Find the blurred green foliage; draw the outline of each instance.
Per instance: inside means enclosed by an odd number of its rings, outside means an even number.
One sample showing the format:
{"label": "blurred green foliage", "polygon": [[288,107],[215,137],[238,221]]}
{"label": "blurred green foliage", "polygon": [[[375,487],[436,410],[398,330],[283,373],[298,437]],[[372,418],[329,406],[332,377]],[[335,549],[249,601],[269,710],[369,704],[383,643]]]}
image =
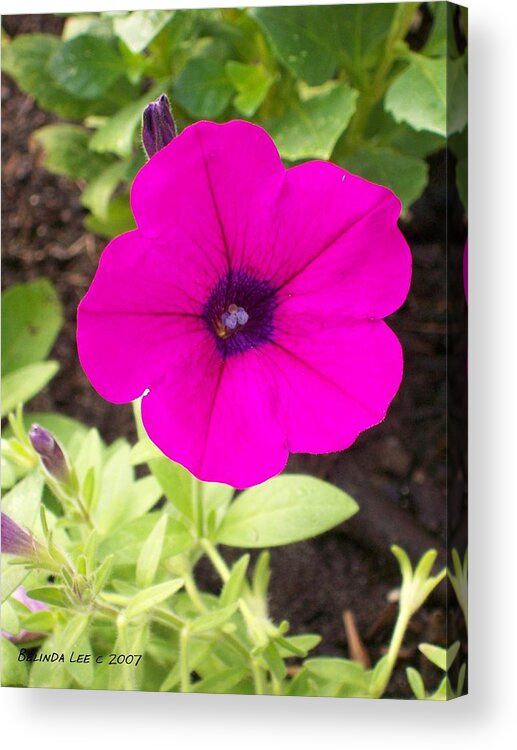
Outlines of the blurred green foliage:
{"label": "blurred green foliage", "polygon": [[[244,117],[263,126],[274,138],[286,164],[313,158],[329,159],[373,181],[387,185],[400,197],[406,210],[424,191],[428,174],[426,156],[445,145],[447,136],[452,136],[457,159],[460,194],[466,204],[466,54],[460,54],[453,30],[454,6],[439,2],[426,4],[433,20],[426,25],[420,2],[386,4],[191,10],[112,12],[68,15],[61,38],[46,34],[22,35],[10,40],[4,36],[3,67],[40,106],[70,122],[46,126],[35,133],[49,170],[81,181],[88,228],[108,238],[134,226],[128,202],[128,185],[146,158],[139,144],[139,128],[144,105],[164,91],[169,95],[180,130],[198,119],[226,120]],[[411,51],[407,40],[409,31],[416,31],[421,48]]]}

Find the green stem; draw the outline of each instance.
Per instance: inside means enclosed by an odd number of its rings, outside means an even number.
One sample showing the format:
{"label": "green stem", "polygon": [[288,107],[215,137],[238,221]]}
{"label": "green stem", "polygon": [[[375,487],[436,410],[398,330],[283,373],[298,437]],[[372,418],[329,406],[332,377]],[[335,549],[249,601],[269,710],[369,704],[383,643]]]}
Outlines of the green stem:
{"label": "green stem", "polygon": [[376,688],[375,693],[373,697],[378,698],[382,697],[388,685],[399,654],[408,625],[411,618],[411,613],[406,610],[401,609],[398,616],[392,636],[386,658],[386,667],[382,674],[382,678]]}
{"label": "green stem", "polygon": [[251,661],[251,667],[256,695],[265,695],[265,687],[264,674],[262,669],[256,660],[252,658]]}
{"label": "green stem", "polygon": [[226,563],[215,546],[208,539],[204,538],[200,540],[200,545],[209,558],[218,573],[225,584],[230,576],[230,571]]}
{"label": "green stem", "polygon": [[201,538],[204,533],[204,519],[202,498],[201,491],[201,484],[192,474],[191,479],[191,489],[192,511],[192,516],[197,534]]}
{"label": "green stem", "polygon": [[180,661],[181,691],[185,693],[189,693],[191,689],[189,657],[190,629],[186,626],[182,628],[180,635],[180,651],[179,655]]}

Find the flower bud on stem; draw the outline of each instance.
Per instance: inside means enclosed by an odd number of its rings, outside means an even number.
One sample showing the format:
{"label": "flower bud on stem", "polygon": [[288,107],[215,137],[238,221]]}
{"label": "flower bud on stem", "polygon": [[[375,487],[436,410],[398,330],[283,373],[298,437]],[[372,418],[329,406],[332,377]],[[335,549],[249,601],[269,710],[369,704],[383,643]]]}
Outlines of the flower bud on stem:
{"label": "flower bud on stem", "polygon": [[143,145],[149,159],[177,136],[177,129],[172,114],[168,97],[163,93],[158,99],[148,104],[143,112],[142,131],[142,139]]}

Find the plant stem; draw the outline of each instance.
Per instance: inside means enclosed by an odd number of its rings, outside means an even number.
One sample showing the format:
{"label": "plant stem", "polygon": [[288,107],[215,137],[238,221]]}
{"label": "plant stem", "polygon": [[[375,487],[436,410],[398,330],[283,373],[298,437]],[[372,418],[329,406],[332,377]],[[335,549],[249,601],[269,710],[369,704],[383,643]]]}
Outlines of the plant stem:
{"label": "plant stem", "polygon": [[251,661],[251,667],[256,695],[265,695],[265,689],[264,674],[262,669],[256,660],[252,658]]}
{"label": "plant stem", "polygon": [[392,636],[386,658],[386,667],[382,674],[382,678],[377,686],[373,697],[378,698],[382,697],[388,685],[400,651],[402,644],[411,616],[411,612],[406,609],[401,609],[398,616]]}
{"label": "plant stem", "polygon": [[185,693],[189,693],[191,689],[189,658],[189,651],[190,631],[187,625],[182,628],[180,635],[180,651],[179,655],[180,661],[181,691]]}
{"label": "plant stem", "polygon": [[230,571],[226,563],[215,546],[208,539],[204,538],[200,540],[200,545],[209,558],[218,573],[225,584],[230,576]]}
{"label": "plant stem", "polygon": [[192,516],[197,534],[201,538],[204,533],[204,521],[203,506],[201,492],[201,484],[192,474],[191,479],[191,490],[192,512]]}

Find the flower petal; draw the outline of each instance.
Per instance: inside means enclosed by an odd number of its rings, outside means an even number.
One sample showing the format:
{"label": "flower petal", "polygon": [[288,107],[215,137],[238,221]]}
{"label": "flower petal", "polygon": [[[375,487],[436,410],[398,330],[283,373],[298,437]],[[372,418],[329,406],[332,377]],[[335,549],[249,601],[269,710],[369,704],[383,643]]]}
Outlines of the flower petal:
{"label": "flower petal", "polygon": [[77,319],[77,341],[79,357],[83,368],[95,389],[106,399],[120,404],[137,398],[172,367],[184,348],[188,351],[202,346],[211,337],[199,316],[201,301],[213,284],[211,271],[199,265],[194,274],[189,266],[174,254],[174,248],[168,247],[158,241],[146,239],[137,230],[120,236],[111,242],[102,255],[97,272],[88,292],[79,305]]}
{"label": "flower petal", "polygon": [[407,296],[411,274],[411,255],[407,244],[397,225],[401,204],[391,191],[362,179],[326,162],[311,162],[288,170],[278,206],[277,235],[274,242],[276,263],[274,284],[281,289],[283,299],[293,300],[292,306],[309,313],[321,308],[322,302],[330,314],[359,318],[382,318],[397,309]]}
{"label": "flower petal", "polygon": [[213,258],[226,262],[226,271],[231,264],[234,252],[247,242],[248,226],[255,215],[260,193],[270,194],[265,186],[272,177],[281,180],[285,171],[274,142],[261,127],[242,121],[233,121],[223,124],[200,122],[188,127],[166,147],[157,153],[140,171],[134,181],[131,193],[131,206],[139,228],[148,236],[167,236],[172,228],[181,227],[187,236],[196,236],[199,245],[208,248]]}
{"label": "flower petal", "polygon": [[396,336],[383,321],[354,321],[340,327],[312,327],[306,330],[283,331],[277,336],[270,364],[278,374],[280,399],[285,409],[289,450],[293,452],[324,453],[342,450],[352,445],[359,433],[383,420],[389,405],[400,385],[403,365],[401,346]]}
{"label": "flower petal", "polygon": [[142,420],[151,440],[168,456],[185,467],[201,480],[222,482],[240,489],[260,483],[280,472],[284,468],[288,455],[284,429],[281,424],[281,410],[273,374],[268,368],[262,351],[250,351],[244,356],[236,356],[222,360],[214,345],[213,351],[197,351],[183,361],[182,366],[170,372],[168,377],[142,399]]}

